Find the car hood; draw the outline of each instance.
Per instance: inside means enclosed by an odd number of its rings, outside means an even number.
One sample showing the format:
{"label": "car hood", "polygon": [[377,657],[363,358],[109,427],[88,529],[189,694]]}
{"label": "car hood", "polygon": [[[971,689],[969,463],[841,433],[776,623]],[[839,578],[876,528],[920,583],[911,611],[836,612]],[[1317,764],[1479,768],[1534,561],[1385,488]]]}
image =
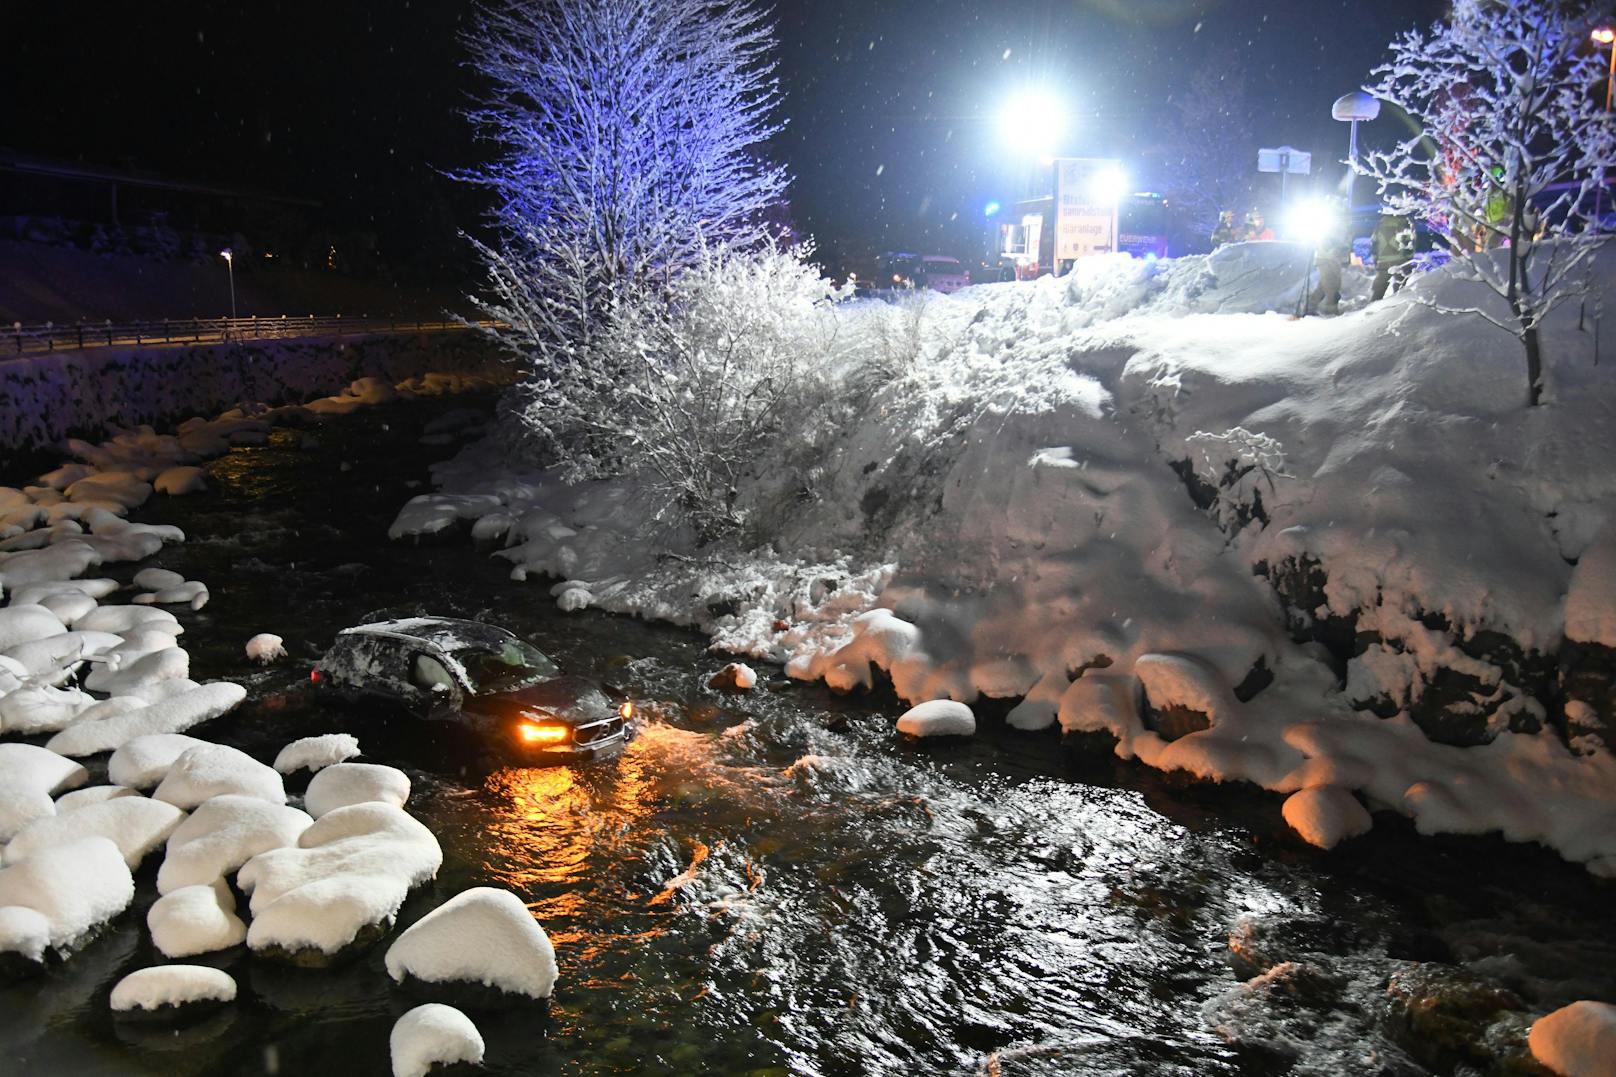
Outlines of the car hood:
{"label": "car hood", "polygon": [[587,678],[569,675],[564,675],[523,688],[473,697],[464,704],[463,709],[495,716],[522,711],[541,711],[575,723],[609,718],[617,711],[599,684]]}

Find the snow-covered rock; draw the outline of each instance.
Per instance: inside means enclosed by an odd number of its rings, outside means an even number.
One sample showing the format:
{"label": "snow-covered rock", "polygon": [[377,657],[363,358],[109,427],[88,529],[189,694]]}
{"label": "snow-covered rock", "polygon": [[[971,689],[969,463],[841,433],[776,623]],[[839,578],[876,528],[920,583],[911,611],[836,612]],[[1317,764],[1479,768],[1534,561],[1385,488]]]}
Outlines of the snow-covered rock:
{"label": "snow-covered rock", "polygon": [[757,676],[754,670],[744,663],[730,663],[713,675],[708,682],[709,687],[727,691],[748,691],[757,683]]}
{"label": "snow-covered rock", "polygon": [[169,837],[165,858],[157,877],[157,890],[163,895],[185,886],[208,885],[236,870],[260,853],[294,844],[314,821],[304,811],[252,797],[227,795],[212,798],[199,806]]}
{"label": "snow-covered rock", "polygon": [[207,489],[207,474],[202,468],[194,466],[178,466],[165,470],[156,477],[153,484],[156,492],[164,495],[177,496],[201,492]]}
{"label": "snow-covered rock", "polygon": [[286,796],[281,776],[275,770],[237,749],[221,744],[204,743],[185,750],[176,758],[152,795],[154,799],[191,809],[216,796],[237,795],[255,797],[277,805],[285,804]]}
{"label": "snow-covered rock", "polygon": [[88,773],[84,767],[47,749],[28,744],[0,743],[0,841],[8,842],[24,827],[35,819],[55,814],[56,808],[52,797],[58,793],[82,785],[87,781]]}
{"label": "snow-covered rock", "polygon": [[1283,818],[1305,841],[1322,849],[1330,849],[1343,840],[1367,833],[1374,825],[1370,814],[1350,791],[1335,785],[1317,785],[1300,790],[1287,798],[1282,807]]}
{"label": "snow-covered rock", "polygon": [[126,976],[114,986],[110,999],[111,1010],[119,1016],[163,1020],[188,1020],[235,1000],[238,986],[228,974],[218,969],[206,966],[171,964],[141,969]]}
{"label": "snow-covered rock", "polygon": [[68,756],[81,757],[114,750],[136,737],[152,734],[180,732],[224,715],[238,706],[247,693],[242,686],[229,682],[212,682],[189,688],[177,695],[91,721],[83,714],[75,724],[57,734],[47,745],[52,751]]}
{"label": "snow-covered rock", "polygon": [[407,775],[394,767],[372,764],[339,762],[319,770],[310,782],[304,797],[304,807],[316,820],[334,810],[354,804],[379,801],[402,809],[410,794],[411,784]]}
{"label": "snow-covered rock", "polygon": [[4,846],[4,864],[13,864],[50,849],[92,837],[106,838],[115,844],[131,870],[137,868],[148,855],[162,845],[185,818],[185,813],[175,806],[138,796],[122,796],[33,820]]}
{"label": "snow-covered rock", "polygon": [[188,679],[189,673],[189,655],[183,648],[171,646],[139,655],[117,669],[110,668],[111,663],[95,670],[84,680],[87,688],[112,695],[138,694],[142,690],[163,681]]}
{"label": "snow-covered rock", "polygon": [[12,735],[26,736],[57,731],[67,726],[96,701],[92,697],[75,690],[64,690],[38,684],[28,684],[0,697],[0,732]]}
{"label": "snow-covered rock", "polygon": [[60,815],[113,799],[141,795],[137,790],[118,785],[99,785],[86,787],[68,792],[56,798],[55,802],[56,814]]}
{"label": "snow-covered rock", "polygon": [[[0,609],[0,653],[19,645],[65,633],[67,629],[57,616],[47,609],[37,605],[13,605]],[[10,561],[0,560],[0,582],[11,583],[7,571]]]}
{"label": "snow-covered rock", "polygon": [[471,1020],[459,1010],[438,1003],[427,1003],[409,1010],[394,1024],[389,1040],[393,1077],[425,1077],[434,1066],[458,1063],[477,1064],[483,1060],[485,1048],[481,1035]]}
{"label": "snow-covered rock", "polygon": [[280,636],[269,633],[260,633],[251,638],[246,644],[245,651],[248,660],[267,665],[287,656],[283,641]]}
{"label": "snow-covered rock", "polygon": [[186,581],[184,576],[180,573],[154,566],[142,569],[134,575],[132,582],[134,587],[139,590],[156,591],[182,586]]}
{"label": "snow-covered rock", "polygon": [[301,769],[317,772],[325,768],[348,760],[362,754],[357,738],[350,734],[336,733],[303,738],[292,742],[281,749],[274,762],[274,769],[284,775],[289,775]]}
{"label": "snow-covered rock", "polygon": [[195,885],[176,888],[162,895],[148,910],[147,923],[154,944],[163,955],[171,959],[218,951],[241,944],[245,940],[246,926],[235,912],[235,899],[226,882],[221,877],[211,885]]}
{"label": "snow-covered rock", "polygon": [[173,614],[165,610],[142,606],[124,605],[100,607],[80,620],[75,627],[81,631],[102,631],[126,637],[133,629],[143,627],[154,628],[177,636],[183,634],[183,628]]}
{"label": "snow-covered rock", "polygon": [[939,736],[971,736],[976,732],[976,721],[972,709],[965,704],[950,700],[938,699],[922,703],[905,712],[897,721],[897,730],[901,733],[920,737]]}
{"label": "snow-covered rock", "polygon": [[134,897],[134,882],[122,854],[113,842],[103,837],[91,837],[42,850],[15,864],[0,869],[0,907],[21,906],[41,915],[49,926],[44,939],[38,938],[36,921],[24,915],[13,922],[29,929],[27,935],[14,941],[28,948],[19,952],[37,961],[44,947],[61,949],[70,947],[101,924],[124,911]]}
{"label": "snow-covered rock", "polygon": [[164,778],[175,761],[188,750],[209,743],[194,737],[178,733],[162,733],[136,737],[120,746],[108,759],[107,776],[111,782],[139,790],[155,788]]}
{"label": "snow-covered rock", "polygon": [[298,838],[297,846],[273,849],[252,858],[237,875],[238,886],[251,894],[252,920],[247,940],[251,950],[298,963],[315,964],[330,960],[348,948],[374,942],[392,922],[409,891],[434,877],[442,861],[441,849],[429,829],[392,804],[369,802],[338,808],[321,817]]}
{"label": "snow-covered rock", "polygon": [[505,995],[539,999],[550,998],[558,972],[552,943],[519,897],[509,891],[482,886],[461,892],[404,931],[386,953],[386,968],[396,982],[432,987],[438,985],[479,985]]}
{"label": "snow-covered rock", "polygon": [[1529,1034],[1529,1047],[1533,1057],[1561,1077],[1611,1077],[1616,1074],[1616,1004],[1585,1000],[1573,1003],[1549,1014],[1534,1023]]}

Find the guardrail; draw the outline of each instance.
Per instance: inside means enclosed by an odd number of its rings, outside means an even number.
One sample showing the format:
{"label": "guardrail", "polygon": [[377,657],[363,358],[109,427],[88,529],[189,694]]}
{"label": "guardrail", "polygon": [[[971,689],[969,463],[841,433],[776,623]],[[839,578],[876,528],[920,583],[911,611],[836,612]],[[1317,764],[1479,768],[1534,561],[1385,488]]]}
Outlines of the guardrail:
{"label": "guardrail", "polygon": [[0,339],[0,360],[22,355],[63,350],[115,346],[152,346],[293,338],[453,331],[496,326],[492,321],[425,320],[398,318],[284,315],[263,317],[169,319],[116,323],[110,321],[33,325],[12,324]]}

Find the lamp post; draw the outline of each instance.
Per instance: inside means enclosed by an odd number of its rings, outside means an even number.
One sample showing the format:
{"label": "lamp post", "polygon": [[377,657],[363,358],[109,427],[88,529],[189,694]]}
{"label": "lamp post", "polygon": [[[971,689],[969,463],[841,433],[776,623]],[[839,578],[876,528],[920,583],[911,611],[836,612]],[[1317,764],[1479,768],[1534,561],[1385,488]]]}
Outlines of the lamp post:
{"label": "lamp post", "polygon": [[231,317],[233,321],[237,316],[237,312],[233,280],[233,251],[228,247],[219,252],[222,258],[226,261],[229,278],[231,305]]}
{"label": "lamp post", "polygon": [[[1592,31],[1591,38],[1596,44],[1607,47],[1616,46],[1616,27],[1602,26]],[[1607,92],[1606,105],[1607,111],[1611,111],[1613,102],[1613,91],[1616,91],[1616,48],[1612,48],[1610,71],[1607,81]]]}

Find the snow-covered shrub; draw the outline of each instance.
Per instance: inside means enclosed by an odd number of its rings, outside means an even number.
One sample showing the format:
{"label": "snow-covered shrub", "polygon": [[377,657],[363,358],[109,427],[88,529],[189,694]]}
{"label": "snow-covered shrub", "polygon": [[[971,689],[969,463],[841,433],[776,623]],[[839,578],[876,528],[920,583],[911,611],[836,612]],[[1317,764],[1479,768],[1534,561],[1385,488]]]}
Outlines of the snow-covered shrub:
{"label": "snow-covered shrub", "polygon": [[1267,520],[1262,500],[1262,490],[1274,491],[1276,477],[1285,477],[1285,456],[1280,442],[1269,436],[1236,426],[1220,433],[1198,431],[1184,439],[1192,454],[1191,463],[1194,475],[1215,492],[1215,500],[1209,509],[1225,532],[1233,534],[1255,519]]}
{"label": "snow-covered shrub", "polygon": [[[568,399],[583,430],[569,440],[560,462],[565,476],[575,481],[628,473],[637,475],[651,498],[653,512],[672,523],[687,524],[705,540],[738,530],[748,519],[739,494],[764,449],[788,443],[812,458],[813,448],[830,435],[831,384],[844,357],[838,345],[839,323],[834,304],[843,295],[798,253],[771,244],[755,252],[735,254],[714,248],[704,251],[696,265],[674,278],[664,294],[648,292],[620,306],[613,324],[555,386]],[[555,409],[535,400],[524,417],[539,434],[553,437]]]}

